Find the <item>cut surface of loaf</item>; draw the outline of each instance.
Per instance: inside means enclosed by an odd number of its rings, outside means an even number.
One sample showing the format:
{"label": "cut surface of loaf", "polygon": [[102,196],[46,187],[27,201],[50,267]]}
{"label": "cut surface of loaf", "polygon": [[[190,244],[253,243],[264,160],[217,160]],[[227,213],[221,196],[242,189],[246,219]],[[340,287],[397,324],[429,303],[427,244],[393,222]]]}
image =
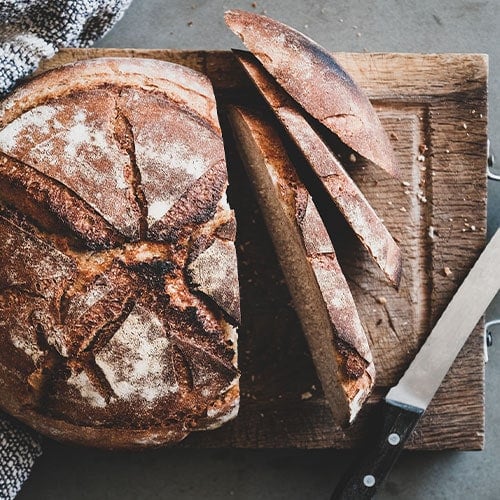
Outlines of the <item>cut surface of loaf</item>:
{"label": "cut surface of loaf", "polygon": [[170,63],[144,59],[104,58],[67,65],[37,77],[0,104],[0,407],[37,430],[59,440],[107,448],[128,448],[154,446],[177,442],[192,431],[216,428],[236,415],[239,404],[236,325],[239,321],[239,293],[235,247],[235,218],[226,201],[227,176],[223,145],[212,88],[206,77],[187,68]]}
{"label": "cut surface of loaf", "polygon": [[375,376],[375,371],[369,346],[347,283],[337,261],[332,243],[311,197],[300,180],[274,126],[268,119],[239,107],[230,107],[229,116],[240,153],[263,214],[300,320],[309,345],[318,376],[337,423],[344,425],[352,422],[373,387]]}
{"label": "cut surface of loaf", "polygon": [[284,91],[251,53],[240,51],[234,51],[237,59],[246,72],[303,156],[329,196],[364,246],[392,284],[399,286],[402,268],[401,251],[385,226],[337,158],[309,123],[296,103]]}

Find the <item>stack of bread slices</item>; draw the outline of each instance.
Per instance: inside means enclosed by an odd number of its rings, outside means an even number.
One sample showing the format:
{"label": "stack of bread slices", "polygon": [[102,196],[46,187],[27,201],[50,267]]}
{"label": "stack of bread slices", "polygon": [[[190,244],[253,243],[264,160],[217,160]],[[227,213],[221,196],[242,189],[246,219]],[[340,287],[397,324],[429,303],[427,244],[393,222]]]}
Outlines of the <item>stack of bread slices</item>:
{"label": "stack of bread slices", "polygon": [[348,285],[337,260],[334,248],[335,234],[327,230],[314,202],[314,190],[305,185],[284,143],[280,129],[295,146],[308,168],[305,178],[312,175],[394,287],[399,285],[402,265],[400,249],[329,145],[328,134],[340,139],[345,146],[383,169],[392,176],[398,176],[398,168],[392,147],[375,111],[367,97],[327,51],[299,32],[267,17],[242,11],[228,11],[225,18],[227,26],[239,36],[250,52],[234,51],[234,55],[263,98],[274,117],[240,106],[230,107],[229,114],[236,141],[274,244],[324,392],[337,422],[344,425],[352,422],[374,386],[375,370],[369,345]]}

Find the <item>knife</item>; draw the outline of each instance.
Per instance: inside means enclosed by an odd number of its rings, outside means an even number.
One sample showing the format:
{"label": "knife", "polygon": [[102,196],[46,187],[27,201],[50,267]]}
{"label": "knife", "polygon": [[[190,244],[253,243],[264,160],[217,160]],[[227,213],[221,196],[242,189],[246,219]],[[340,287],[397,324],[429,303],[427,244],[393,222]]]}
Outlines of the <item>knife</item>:
{"label": "knife", "polygon": [[332,495],[332,500],[348,500],[372,498],[392,468],[418,421],[427,408],[443,379],[483,313],[500,288],[500,272],[497,267],[500,262],[500,228],[495,234],[480,256],[445,310],[407,370],[397,384],[389,390],[382,404],[384,413],[382,431],[375,445],[366,452],[343,477]]}

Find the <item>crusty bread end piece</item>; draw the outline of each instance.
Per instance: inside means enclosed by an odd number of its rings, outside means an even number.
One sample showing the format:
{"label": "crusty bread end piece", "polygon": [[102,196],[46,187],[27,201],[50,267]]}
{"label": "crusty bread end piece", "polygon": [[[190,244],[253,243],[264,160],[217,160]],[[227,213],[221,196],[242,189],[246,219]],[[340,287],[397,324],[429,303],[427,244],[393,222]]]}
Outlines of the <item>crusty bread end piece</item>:
{"label": "crusty bread end piece", "polygon": [[349,147],[393,176],[399,176],[399,169],[394,152],[388,136],[367,96],[338,63],[329,52],[308,37],[296,30],[282,23],[265,16],[239,10],[231,10],[225,13],[225,21],[229,28],[238,35],[245,45],[259,60],[276,80],[307,112],[335,134]]}
{"label": "crusty bread end piece", "polygon": [[352,422],[373,387],[375,376],[375,371],[369,346],[347,283],[337,261],[332,243],[311,197],[298,177],[279,137],[272,125],[261,117],[240,108],[232,107],[228,112],[238,147],[264,216],[309,346],[318,375],[336,422],[342,425]]}

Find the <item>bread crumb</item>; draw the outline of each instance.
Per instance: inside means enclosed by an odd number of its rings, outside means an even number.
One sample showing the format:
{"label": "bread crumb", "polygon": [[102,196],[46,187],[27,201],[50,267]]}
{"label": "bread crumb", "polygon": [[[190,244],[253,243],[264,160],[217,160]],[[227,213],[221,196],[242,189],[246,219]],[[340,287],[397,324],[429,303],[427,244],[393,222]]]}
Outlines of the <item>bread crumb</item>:
{"label": "bread crumb", "polygon": [[451,269],[450,268],[446,266],[445,268],[444,266],[443,272],[446,277],[449,277],[452,273]]}
{"label": "bread crumb", "polygon": [[356,155],[353,153],[351,153],[349,157],[349,161],[353,163],[356,163],[357,159]]}
{"label": "bread crumb", "polygon": [[435,228],[433,226],[429,226],[428,233],[428,235],[430,239],[434,239],[436,234],[435,232]]}
{"label": "bread crumb", "polygon": [[387,201],[388,205],[391,205],[392,207],[393,203],[392,201],[388,201],[388,203]]}
{"label": "bread crumb", "polygon": [[462,125],[464,130],[468,129],[467,128],[467,124],[466,123],[462,123],[464,124]]}
{"label": "bread crumb", "polygon": [[476,226],[472,225],[470,227],[471,232],[472,231],[476,231]]}
{"label": "bread crumb", "polygon": [[403,181],[402,184],[403,186],[408,187],[410,186],[410,183],[406,181]]}
{"label": "bread crumb", "polygon": [[426,203],[427,202],[427,198],[425,197],[424,193],[420,191],[417,195],[418,200],[422,202],[422,203]]}
{"label": "bread crumb", "polygon": [[421,155],[424,155],[428,150],[428,148],[426,144],[421,143],[419,146],[419,151]]}
{"label": "bread crumb", "polygon": [[449,154],[451,152],[449,151],[451,150],[447,149],[446,148],[445,153]]}
{"label": "bread crumb", "polygon": [[301,394],[301,400],[307,400],[312,398],[312,393],[308,391],[307,391]]}
{"label": "bread crumb", "polygon": [[475,108],[474,110],[473,108],[471,111],[471,114],[475,114],[476,112]]}
{"label": "bread crumb", "polygon": [[380,296],[376,298],[376,301],[380,304],[385,305],[387,303],[387,299],[383,296]]}
{"label": "bread crumb", "polygon": [[422,162],[426,161],[425,160],[425,156],[421,154],[417,155],[417,161]]}

